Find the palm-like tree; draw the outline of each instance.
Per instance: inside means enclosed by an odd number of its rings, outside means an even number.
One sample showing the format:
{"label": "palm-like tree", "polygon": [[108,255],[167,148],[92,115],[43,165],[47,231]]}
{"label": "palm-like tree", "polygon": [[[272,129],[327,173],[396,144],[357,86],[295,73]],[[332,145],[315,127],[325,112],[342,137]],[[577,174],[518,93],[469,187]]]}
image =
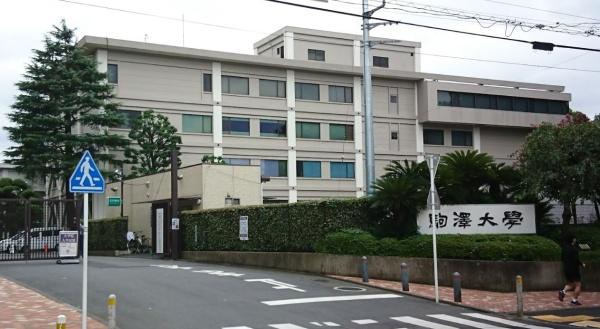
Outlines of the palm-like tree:
{"label": "palm-like tree", "polygon": [[446,204],[488,203],[494,202],[489,195],[492,172],[491,168],[494,164],[494,160],[490,155],[472,150],[464,151],[460,150],[442,156],[440,161],[438,185],[441,201]]}

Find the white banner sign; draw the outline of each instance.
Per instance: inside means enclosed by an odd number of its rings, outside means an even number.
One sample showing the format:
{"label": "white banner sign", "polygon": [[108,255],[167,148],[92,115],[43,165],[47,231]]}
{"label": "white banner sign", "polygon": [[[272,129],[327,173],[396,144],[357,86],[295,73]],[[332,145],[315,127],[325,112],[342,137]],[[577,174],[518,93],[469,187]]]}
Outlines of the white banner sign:
{"label": "white banner sign", "polygon": [[239,223],[239,239],[243,241],[248,240],[248,216],[240,216]]}
{"label": "white banner sign", "polygon": [[[436,212],[436,234],[536,234],[535,217],[535,209],[533,204],[464,204],[462,205],[441,205],[441,209]],[[432,221],[429,209],[423,209],[417,219],[420,234],[432,234]]]}
{"label": "white banner sign", "polygon": [[164,225],[164,209],[162,208],[157,208],[156,211],[156,221],[155,225],[156,237],[156,252],[157,254],[161,254],[165,251],[163,251]]}
{"label": "white banner sign", "polygon": [[78,255],[78,243],[79,231],[59,231],[59,258],[75,257],[79,256]]}

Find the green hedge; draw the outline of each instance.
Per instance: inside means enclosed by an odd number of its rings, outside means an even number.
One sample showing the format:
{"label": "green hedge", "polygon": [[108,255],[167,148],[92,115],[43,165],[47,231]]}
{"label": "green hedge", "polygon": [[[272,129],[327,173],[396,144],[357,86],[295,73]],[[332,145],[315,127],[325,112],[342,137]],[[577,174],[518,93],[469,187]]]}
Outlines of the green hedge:
{"label": "green hedge", "polygon": [[[450,259],[483,260],[547,261],[560,260],[560,247],[554,242],[544,237],[528,235],[440,235],[437,239],[438,257]],[[316,251],[324,253],[361,255],[377,255],[431,258],[433,253],[432,248],[432,237],[428,235],[420,235],[401,240],[389,238],[377,240],[367,232],[346,230],[328,235],[322,240],[317,243]]]}
{"label": "green hedge", "polygon": [[[249,251],[313,251],[315,242],[324,238],[327,234],[353,227],[366,228],[370,209],[370,205],[367,199],[350,199],[346,200],[327,200],[311,202],[301,202],[293,204],[280,204],[226,208],[183,212],[181,226],[184,250],[226,250]],[[249,241],[239,241],[239,216],[249,216]]]}
{"label": "green hedge", "polygon": [[[585,262],[600,262],[600,225],[596,224],[584,224],[582,225],[569,225],[566,229],[569,233],[574,235],[580,243],[586,243],[591,247],[591,251],[580,251],[580,259]],[[561,225],[543,226],[541,230],[541,234],[551,239],[560,244],[564,243],[563,238],[563,231],[565,228]]]}
{"label": "green hedge", "polygon": [[122,250],[126,249],[126,236],[128,229],[128,222],[127,218],[114,218],[110,219],[105,219],[89,221],[89,250]]}

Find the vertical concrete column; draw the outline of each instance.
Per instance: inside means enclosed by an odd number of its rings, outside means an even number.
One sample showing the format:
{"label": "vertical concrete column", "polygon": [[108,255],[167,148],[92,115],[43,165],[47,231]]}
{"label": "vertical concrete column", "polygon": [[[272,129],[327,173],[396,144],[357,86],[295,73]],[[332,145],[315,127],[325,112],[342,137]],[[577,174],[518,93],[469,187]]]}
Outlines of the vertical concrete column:
{"label": "vertical concrete column", "polygon": [[287,129],[288,153],[288,180],[289,192],[288,199],[289,203],[293,203],[297,202],[297,188],[296,165],[296,133],[295,96],[295,70],[287,70],[286,84],[287,106],[287,121],[286,125]]}
{"label": "vertical concrete column", "polygon": [[474,125],[472,134],[473,140],[473,146],[474,150],[481,152],[481,141],[480,128],[479,126],[475,126]]}
{"label": "vertical concrete column", "polygon": [[424,157],[423,153],[424,153],[423,130],[423,126],[419,121],[418,88],[418,84],[416,81],[414,84],[414,102],[415,124],[416,142],[416,146],[417,162],[424,162]]}
{"label": "vertical concrete column", "polygon": [[293,39],[294,41],[294,33],[292,32],[284,32],[284,58],[287,59],[294,59],[294,44]]}
{"label": "vertical concrete column", "polygon": [[361,65],[361,41],[359,40],[354,40],[353,43],[353,66],[356,66],[360,67]]}
{"label": "vertical concrete column", "polygon": [[415,70],[416,72],[420,72],[421,70],[421,53],[420,55],[421,48],[415,48],[414,57]]}
{"label": "vertical concrete column", "polygon": [[221,78],[221,63],[217,62],[212,62],[212,87],[213,109],[213,152],[214,156],[223,156],[222,139],[222,101]]}
{"label": "vertical concrete column", "polygon": [[[362,86],[361,77],[354,77],[353,82],[353,101],[354,123],[355,158],[355,179],[356,197],[361,197],[365,195],[364,159],[363,155],[364,149],[363,137],[362,108],[362,93],[361,95]],[[359,52],[360,50],[360,43],[359,45]]]}

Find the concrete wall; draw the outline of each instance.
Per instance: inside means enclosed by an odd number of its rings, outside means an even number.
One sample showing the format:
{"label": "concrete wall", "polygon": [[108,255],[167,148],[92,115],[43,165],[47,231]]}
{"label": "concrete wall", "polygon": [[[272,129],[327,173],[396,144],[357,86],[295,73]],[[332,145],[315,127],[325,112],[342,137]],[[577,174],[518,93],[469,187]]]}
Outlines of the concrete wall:
{"label": "concrete wall", "polygon": [[[561,287],[564,283],[560,262],[510,262],[478,261],[440,259],[438,265],[439,281],[442,286],[451,286],[452,273],[457,272],[461,273],[463,278],[463,288],[482,289],[494,291],[509,292],[515,291],[515,275],[522,275],[524,279],[524,287],[525,291],[555,290]],[[188,260],[265,267],[321,274],[329,274],[351,276],[361,276],[360,268],[361,258],[357,256],[338,255],[311,253],[290,253],[244,252],[196,251],[183,251],[183,257]],[[429,284],[433,284],[432,259],[393,257],[369,256],[369,277],[375,278],[400,281],[400,263],[405,262],[409,265],[410,282]],[[583,288],[588,291],[600,291],[600,263],[589,264],[583,273]]]}

